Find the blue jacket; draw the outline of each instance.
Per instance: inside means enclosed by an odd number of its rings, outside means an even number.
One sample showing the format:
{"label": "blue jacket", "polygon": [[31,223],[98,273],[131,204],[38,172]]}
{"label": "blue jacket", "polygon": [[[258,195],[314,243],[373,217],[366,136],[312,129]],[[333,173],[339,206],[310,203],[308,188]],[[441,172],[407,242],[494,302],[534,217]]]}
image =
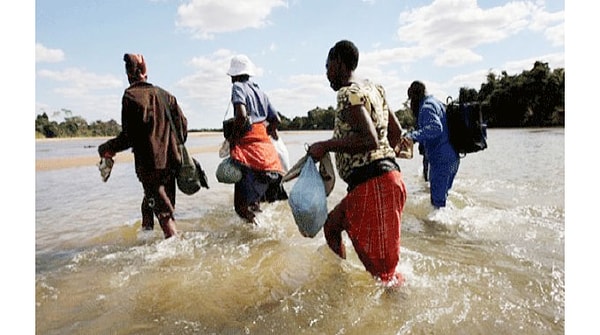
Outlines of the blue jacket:
{"label": "blue jacket", "polygon": [[449,134],[448,130],[445,106],[437,99],[432,96],[425,96],[421,102],[419,107],[418,122],[418,129],[409,133],[408,136],[415,141],[423,144],[430,160],[436,160],[451,161],[459,158],[458,154],[451,145],[449,141]]}

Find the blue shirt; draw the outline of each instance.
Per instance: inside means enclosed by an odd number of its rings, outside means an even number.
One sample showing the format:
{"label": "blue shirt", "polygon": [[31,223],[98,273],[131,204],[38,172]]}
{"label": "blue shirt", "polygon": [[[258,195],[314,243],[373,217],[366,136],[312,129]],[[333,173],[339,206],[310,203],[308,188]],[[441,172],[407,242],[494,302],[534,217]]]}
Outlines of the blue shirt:
{"label": "blue shirt", "polygon": [[234,82],[232,88],[231,101],[234,105],[238,103],[244,104],[251,122],[252,123],[256,123],[268,120],[273,120],[277,118],[277,113],[271,104],[266,94],[260,89],[258,85],[250,80],[243,82]]}
{"label": "blue shirt", "polygon": [[451,157],[457,156],[456,152],[451,145],[449,141],[449,133],[447,123],[446,113],[444,105],[437,99],[432,96],[427,96],[423,98],[419,107],[418,124],[418,129],[408,134],[413,140],[423,144],[430,159],[434,156]]}

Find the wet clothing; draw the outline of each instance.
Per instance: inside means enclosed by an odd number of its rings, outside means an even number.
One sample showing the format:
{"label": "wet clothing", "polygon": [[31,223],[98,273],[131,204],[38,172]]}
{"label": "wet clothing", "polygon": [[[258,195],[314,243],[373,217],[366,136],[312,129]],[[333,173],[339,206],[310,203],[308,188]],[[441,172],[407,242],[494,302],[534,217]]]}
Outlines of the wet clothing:
{"label": "wet clothing", "polygon": [[233,83],[231,97],[232,105],[241,104],[245,105],[248,117],[251,123],[251,128],[241,137],[235,139],[235,143],[230,147],[230,156],[234,161],[242,166],[242,179],[234,185],[234,205],[237,215],[250,221],[255,217],[250,208],[257,208],[260,202],[270,202],[287,199],[287,195],[282,185],[282,178],[285,173],[277,151],[268,134],[266,126],[269,121],[277,120],[278,116],[265,93],[261,91],[257,84],[249,80],[243,81],[237,81]]}
{"label": "wet clothing", "polygon": [[166,91],[147,82],[142,81],[131,84],[125,91],[122,100],[122,109],[121,114],[122,130],[118,136],[100,145],[98,149],[100,156],[112,155],[131,147],[134,157],[136,174],[144,189],[145,194],[142,203],[142,210],[143,224],[151,225],[148,218],[148,209],[149,205],[157,216],[173,216],[175,201],[175,169],[181,163],[181,158],[177,148],[177,136],[172,130],[165,110],[169,107],[174,123],[185,140],[187,136],[187,120],[178,105],[175,97]]}
{"label": "wet clothing", "polygon": [[418,148],[419,154],[423,156],[422,160],[423,172],[423,177],[425,182],[429,182],[429,161],[427,157],[427,154],[424,147],[422,143],[418,143]]}
{"label": "wet clothing", "polygon": [[153,226],[153,215],[157,215],[159,219],[167,217],[173,218],[175,203],[176,186],[175,179],[175,175],[168,170],[162,169],[161,170],[145,171],[141,172],[139,176],[144,192],[141,209],[142,213],[142,226],[150,230]]}
{"label": "wet clothing", "polygon": [[418,129],[407,134],[407,137],[412,138],[413,140],[423,144],[427,158],[429,162],[429,178],[431,194],[431,202],[434,207],[445,207],[448,195],[448,192],[451,188],[459,167],[460,157],[449,142],[449,135],[445,108],[443,104],[432,96],[426,96],[422,100],[419,106],[418,119]]}
{"label": "wet clothing", "polygon": [[376,129],[378,146],[370,151],[356,154],[336,153],[336,165],[340,176],[348,185],[348,193],[342,200],[329,214],[324,226],[325,237],[329,247],[341,257],[345,257],[345,253],[341,233],[346,230],[359,257],[368,272],[386,283],[401,279],[401,275],[395,271],[400,255],[400,236],[402,212],[407,194],[400,169],[395,160],[395,153],[387,139],[389,109],[383,87],[368,81],[359,83],[354,83],[338,90],[334,133],[333,138],[345,138],[354,132],[345,119],[347,110],[353,105],[363,105],[367,110]]}
{"label": "wet clothing", "polygon": [[369,273],[385,282],[402,278],[395,272],[400,256],[400,246],[402,213],[407,195],[400,171],[391,171],[362,183],[348,193],[336,207],[329,213],[328,218],[324,226],[324,232],[328,244],[334,251],[343,248],[341,231],[346,231],[359,258]]}
{"label": "wet clothing", "polygon": [[234,193],[234,200],[241,206],[245,206],[262,202],[270,202],[287,199],[287,195],[282,186],[283,169],[278,154],[274,151],[274,147],[267,134],[265,124],[261,122],[252,125],[252,129],[242,138],[237,141],[235,146],[231,148],[230,155],[233,160],[241,165],[242,179],[235,184]]}

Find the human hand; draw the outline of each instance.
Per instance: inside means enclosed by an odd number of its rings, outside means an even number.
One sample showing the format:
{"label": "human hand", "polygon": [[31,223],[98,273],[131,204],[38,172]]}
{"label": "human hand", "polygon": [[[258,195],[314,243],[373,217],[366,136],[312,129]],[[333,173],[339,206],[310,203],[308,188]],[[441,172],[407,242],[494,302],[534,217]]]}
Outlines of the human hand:
{"label": "human hand", "polygon": [[414,141],[413,141],[412,137],[405,136],[400,139],[400,141],[401,145],[407,147],[412,147],[414,145]]}
{"label": "human hand", "polygon": [[320,161],[327,151],[324,142],[318,142],[314,143],[308,147],[307,152],[315,161]]}
{"label": "human hand", "polygon": [[117,154],[107,148],[107,143],[103,143],[98,147],[98,151],[100,158],[111,158],[111,159]]}
{"label": "human hand", "polygon": [[408,137],[404,137],[400,138],[399,143],[394,148],[395,154],[396,152],[396,157],[406,159],[411,159],[413,156],[413,149],[414,143],[412,139]]}
{"label": "human hand", "polygon": [[276,128],[274,128],[270,130],[269,129],[268,133],[273,139],[277,141],[279,138],[278,133]]}

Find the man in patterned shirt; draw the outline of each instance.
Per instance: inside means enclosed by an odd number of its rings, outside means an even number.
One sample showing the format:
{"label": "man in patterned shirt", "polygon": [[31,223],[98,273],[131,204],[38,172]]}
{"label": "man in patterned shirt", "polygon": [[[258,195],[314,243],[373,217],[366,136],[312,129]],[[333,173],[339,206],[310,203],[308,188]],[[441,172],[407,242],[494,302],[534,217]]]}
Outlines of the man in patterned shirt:
{"label": "man in patterned shirt", "polygon": [[341,40],[330,49],[326,63],[327,75],[331,88],[337,92],[337,105],[333,138],[314,143],[309,148],[309,153],[315,160],[320,160],[326,152],[334,152],[339,176],[347,183],[347,194],[329,214],[324,226],[324,233],[328,245],[336,254],[345,259],[346,255],[341,232],[346,230],[359,257],[368,272],[388,286],[402,285],[404,277],[395,270],[399,261],[402,211],[406,200],[406,190],[399,167],[395,160],[396,155],[393,148],[401,141],[402,130],[397,119],[388,106],[383,87],[366,80],[358,82],[352,75],[358,64],[359,52],[351,41]]}

